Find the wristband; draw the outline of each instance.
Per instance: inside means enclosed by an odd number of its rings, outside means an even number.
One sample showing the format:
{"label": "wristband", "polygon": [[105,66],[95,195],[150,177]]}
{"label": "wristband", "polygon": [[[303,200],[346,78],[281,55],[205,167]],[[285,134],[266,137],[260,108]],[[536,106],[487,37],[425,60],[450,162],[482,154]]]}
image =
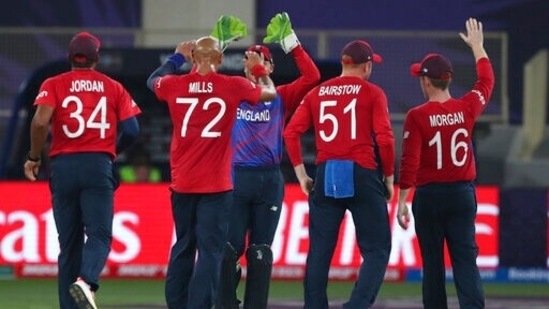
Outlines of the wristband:
{"label": "wristband", "polygon": [[269,75],[268,71],[267,70],[264,66],[260,64],[257,64],[252,67],[251,72],[256,78]]}
{"label": "wristband", "polygon": [[182,54],[178,53],[175,53],[169,57],[168,60],[175,64],[176,69],[181,67],[184,64],[185,60],[184,56]]}
{"label": "wristband", "polygon": [[33,162],[37,162],[41,161],[41,157],[35,158],[31,157],[30,152],[30,150],[27,155],[27,160]]}

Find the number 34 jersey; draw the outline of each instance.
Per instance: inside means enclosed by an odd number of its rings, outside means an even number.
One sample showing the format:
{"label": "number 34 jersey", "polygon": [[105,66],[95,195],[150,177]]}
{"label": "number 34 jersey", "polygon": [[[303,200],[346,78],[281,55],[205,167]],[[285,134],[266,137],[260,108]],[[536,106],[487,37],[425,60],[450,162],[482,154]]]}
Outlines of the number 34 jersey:
{"label": "number 34 jersey", "polygon": [[156,80],[154,90],[158,99],[167,103],[173,125],[170,153],[171,179],[171,188],[177,192],[184,193],[210,193],[227,191],[233,188],[231,176],[232,161],[231,134],[236,118],[237,109],[241,101],[247,101],[255,104],[260,100],[261,88],[241,76],[231,76],[215,73],[203,75],[194,72],[186,75],[167,75]]}
{"label": "number 34 jersey", "polygon": [[402,156],[400,164],[400,187],[405,189],[430,183],[465,181],[473,181],[476,177],[476,171],[472,140],[473,127],[485,108],[490,98],[494,84],[494,74],[488,58],[482,58],[476,63],[477,80],[472,90],[468,92],[459,99],[452,98],[445,102],[427,102],[410,110],[406,115],[403,133]]}
{"label": "number 34 jersey", "polygon": [[46,79],[42,84],[33,105],[47,105],[54,108],[51,126],[52,140],[49,154],[51,157],[60,154],[87,152],[104,152],[110,154],[114,159],[116,155],[117,123],[141,113],[139,108],[121,84],[102,73],[91,69],[77,69]]}

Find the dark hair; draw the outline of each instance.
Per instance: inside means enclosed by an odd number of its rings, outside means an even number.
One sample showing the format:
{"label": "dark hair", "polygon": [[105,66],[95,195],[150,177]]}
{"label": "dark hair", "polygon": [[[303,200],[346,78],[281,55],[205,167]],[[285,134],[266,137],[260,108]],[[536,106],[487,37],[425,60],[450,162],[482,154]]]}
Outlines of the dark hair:
{"label": "dark hair", "polygon": [[428,77],[431,82],[431,83],[435,88],[443,90],[449,89],[448,88],[451,82],[451,79],[438,79],[426,76],[425,76],[427,79]]}

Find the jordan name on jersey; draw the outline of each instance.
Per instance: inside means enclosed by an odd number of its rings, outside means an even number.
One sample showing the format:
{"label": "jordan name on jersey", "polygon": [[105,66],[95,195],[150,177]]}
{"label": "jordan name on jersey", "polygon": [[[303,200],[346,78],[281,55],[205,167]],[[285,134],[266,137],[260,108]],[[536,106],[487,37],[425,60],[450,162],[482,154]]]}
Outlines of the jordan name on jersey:
{"label": "jordan name on jersey", "polygon": [[104,85],[103,81],[89,80],[74,80],[71,84],[69,91],[73,93],[78,92],[104,92]]}

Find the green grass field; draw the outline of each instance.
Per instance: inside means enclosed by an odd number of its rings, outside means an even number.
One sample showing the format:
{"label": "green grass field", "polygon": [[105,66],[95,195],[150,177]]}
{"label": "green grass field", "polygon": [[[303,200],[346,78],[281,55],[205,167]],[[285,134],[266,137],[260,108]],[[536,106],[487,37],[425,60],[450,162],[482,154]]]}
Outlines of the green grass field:
{"label": "green grass field", "polygon": [[[55,279],[26,279],[22,280],[0,280],[0,309],[49,309],[58,308],[57,297],[57,288]],[[99,306],[133,305],[148,304],[164,305],[163,279],[153,280],[137,279],[133,280],[111,279],[103,279],[101,289],[97,295],[97,301]],[[509,296],[526,297],[540,297],[549,295],[549,284],[507,284],[491,283],[484,286],[487,297]],[[302,286],[300,281],[274,281],[271,287],[270,299],[283,300],[302,300]],[[381,289],[379,298],[414,297],[419,297],[421,289],[420,283],[400,283],[386,282]],[[349,282],[331,282],[328,292],[330,299],[344,299],[348,297],[353,284]],[[451,283],[447,287],[449,295],[455,295],[455,291]],[[239,294],[241,295],[244,284],[240,284]]]}

